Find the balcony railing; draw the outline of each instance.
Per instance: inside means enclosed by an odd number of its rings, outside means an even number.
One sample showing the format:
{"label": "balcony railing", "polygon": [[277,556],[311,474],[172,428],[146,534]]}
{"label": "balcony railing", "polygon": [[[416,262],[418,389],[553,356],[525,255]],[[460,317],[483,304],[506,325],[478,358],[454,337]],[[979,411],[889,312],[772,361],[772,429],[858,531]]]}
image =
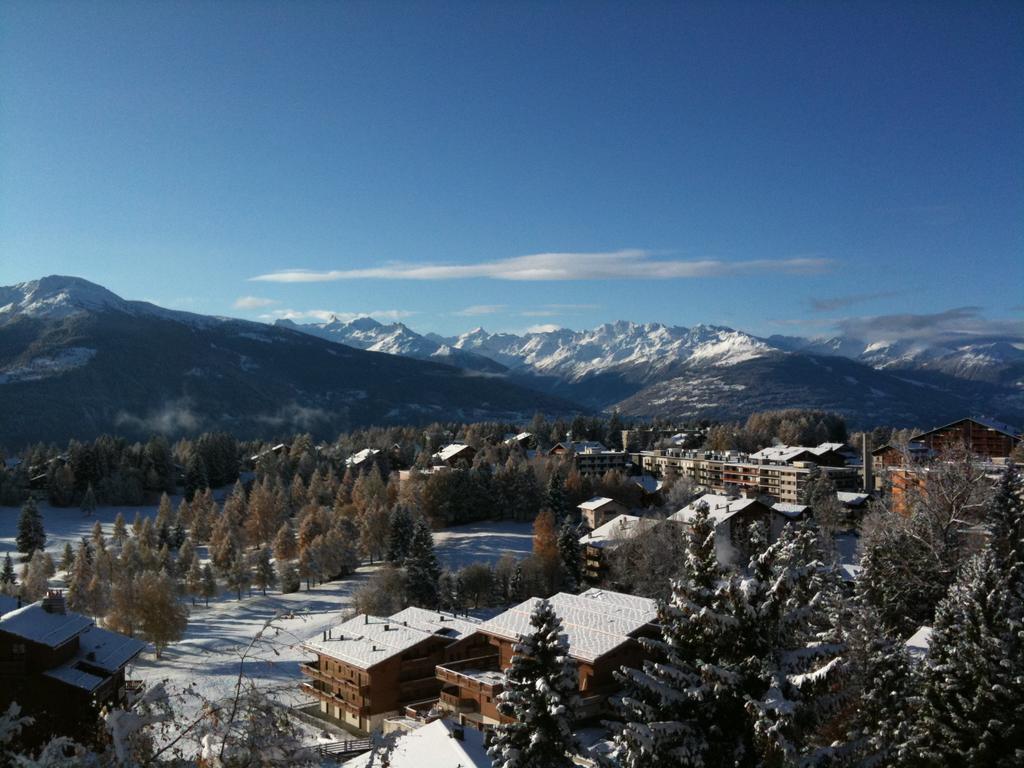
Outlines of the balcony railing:
{"label": "balcony railing", "polygon": [[343,686],[355,693],[360,695],[364,695],[368,693],[370,688],[369,684],[360,684],[350,679],[342,677],[335,677],[319,669],[315,663],[307,662],[300,662],[299,667],[302,673],[318,681],[331,685]]}

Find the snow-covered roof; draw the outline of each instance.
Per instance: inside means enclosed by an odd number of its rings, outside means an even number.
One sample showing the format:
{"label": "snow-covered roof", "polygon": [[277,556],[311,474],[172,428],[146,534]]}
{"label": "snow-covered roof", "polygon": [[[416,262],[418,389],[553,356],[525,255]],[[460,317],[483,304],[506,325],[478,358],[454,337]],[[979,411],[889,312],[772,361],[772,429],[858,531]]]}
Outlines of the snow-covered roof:
{"label": "snow-covered roof", "polygon": [[0,632],[5,632],[29,641],[55,648],[65,643],[93,624],[91,619],[75,613],[51,613],[43,609],[42,600],[7,613],[0,618]]}
{"label": "snow-covered roof", "polygon": [[471,447],[465,444],[457,443],[453,443],[448,445],[447,445],[433,455],[433,458],[446,462],[450,460],[467,449],[472,450]]}
{"label": "snow-covered roof", "polygon": [[380,449],[373,449],[367,448],[359,451],[346,459],[346,466],[357,466],[367,460],[380,453]]}
{"label": "snow-covered roof", "polygon": [[974,417],[966,417],[957,420],[920,433],[912,437],[911,440],[919,440],[923,437],[933,433],[956,425],[966,421],[974,422],[984,427],[1007,435],[1015,438],[1020,439],[1020,432],[1014,427],[1005,423],[990,418]]}
{"label": "snow-covered roof", "polygon": [[[431,638],[440,637],[453,643],[478,627],[470,620],[445,615],[443,622],[436,612],[411,613],[414,609],[407,609],[400,614],[390,617],[377,617],[361,614],[331,629],[326,639],[314,638],[304,643],[304,647],[312,652],[338,659],[361,669],[368,669]],[[436,622],[427,618],[426,613],[431,613]]]}
{"label": "snow-covered roof", "polygon": [[663,488],[664,482],[656,477],[649,475],[641,475],[628,478],[634,483],[639,486],[647,493],[655,493]]}
{"label": "snow-covered roof", "polygon": [[859,506],[865,502],[870,498],[870,494],[866,493],[856,492],[839,491],[836,495],[838,500],[845,505],[850,506]]}
{"label": "snow-covered roof", "polygon": [[606,497],[600,497],[596,496],[578,505],[578,509],[589,510],[596,510],[610,503],[614,503],[613,499]]}
{"label": "snow-covered roof", "polygon": [[[457,725],[447,720],[438,719],[398,737],[389,757],[389,768],[491,768],[492,762],[486,751],[483,732],[474,728]],[[380,758],[371,752],[356,757],[342,764],[347,768],[364,768],[380,765]]]}
{"label": "snow-covered roof", "polygon": [[417,629],[455,639],[467,636],[477,630],[481,622],[474,617],[458,616],[444,611],[432,611],[417,607],[409,607],[389,617],[391,621],[402,623]]}
{"label": "snow-covered roof", "polygon": [[46,671],[44,675],[76,688],[89,692],[95,691],[108,677],[100,676],[79,668],[79,659],[74,659],[66,663]]}
{"label": "snow-covered roof", "polygon": [[[592,589],[579,595],[559,593],[548,600],[562,622],[570,656],[583,662],[592,662],[619,647],[643,628],[654,621],[657,615],[656,601],[650,599],[598,589]],[[507,640],[517,640],[531,632],[530,617],[541,599],[531,598],[482,624],[480,630]]]}
{"label": "snow-covered roof", "polygon": [[778,502],[771,505],[773,510],[787,517],[796,518],[806,513],[810,508],[808,505],[782,502]]}
{"label": "snow-covered roof", "polygon": [[927,656],[929,650],[933,628],[928,626],[921,626],[911,637],[906,640],[905,647],[912,658],[916,660],[920,660]]}
{"label": "snow-covered roof", "polygon": [[528,440],[534,436],[529,432],[521,432],[514,435],[508,435],[504,441],[505,444],[509,444],[521,442]]}
{"label": "snow-covered roof", "polygon": [[137,639],[118,633],[92,626],[79,635],[79,649],[77,660],[82,661],[111,673],[116,672],[144,650],[145,643]]}
{"label": "snow-covered roof", "polygon": [[610,549],[656,526],[658,521],[651,518],[643,518],[628,514],[622,514],[616,516],[579,539],[581,545]]}
{"label": "snow-covered roof", "polygon": [[704,494],[685,507],[669,516],[668,519],[677,522],[691,523],[696,515],[698,506],[703,503],[708,505],[710,517],[716,527],[753,504],[758,503],[756,499],[744,498],[732,498],[727,496],[715,494]]}

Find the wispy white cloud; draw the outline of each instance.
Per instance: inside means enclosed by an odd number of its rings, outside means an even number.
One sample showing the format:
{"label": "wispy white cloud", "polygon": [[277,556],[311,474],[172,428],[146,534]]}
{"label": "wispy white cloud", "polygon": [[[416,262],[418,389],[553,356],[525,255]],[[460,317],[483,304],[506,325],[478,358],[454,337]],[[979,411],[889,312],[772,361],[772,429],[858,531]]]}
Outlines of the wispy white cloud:
{"label": "wispy white cloud", "polygon": [[746,274],[753,272],[773,271],[791,274],[815,273],[826,269],[833,263],[827,258],[807,257],[773,260],[724,261],[715,259],[694,260],[652,259],[650,251],[631,249],[612,252],[584,253],[542,253],[472,264],[450,265],[423,265],[399,263],[360,269],[318,271],[298,269],[285,270],[251,277],[251,281],[285,283],[324,282],[364,279],[434,280],[478,278],[523,281],[551,281],[617,279],[663,279],[713,277]]}
{"label": "wispy white cloud", "polygon": [[346,323],[359,318],[370,317],[382,321],[394,322],[419,314],[410,310],[397,309],[377,310],[365,312],[345,312],[333,310],[312,309],[308,310],[280,309],[261,315],[260,319],[271,321],[278,319],[285,319],[297,322],[330,322],[333,318]]}
{"label": "wispy white cloud", "polygon": [[506,305],[472,305],[461,310],[451,313],[458,316],[477,316],[495,314],[506,309]]}
{"label": "wispy white cloud", "polygon": [[240,309],[247,310],[265,308],[279,303],[279,300],[253,296],[243,296],[236,299],[233,305],[234,309]]}
{"label": "wispy white cloud", "polygon": [[563,326],[556,324],[539,324],[530,326],[526,330],[527,333],[546,333],[560,330]]}
{"label": "wispy white cloud", "polygon": [[519,314],[524,317],[555,317],[576,314],[582,311],[602,309],[602,305],[596,304],[559,304],[547,304],[535,309],[522,310]]}

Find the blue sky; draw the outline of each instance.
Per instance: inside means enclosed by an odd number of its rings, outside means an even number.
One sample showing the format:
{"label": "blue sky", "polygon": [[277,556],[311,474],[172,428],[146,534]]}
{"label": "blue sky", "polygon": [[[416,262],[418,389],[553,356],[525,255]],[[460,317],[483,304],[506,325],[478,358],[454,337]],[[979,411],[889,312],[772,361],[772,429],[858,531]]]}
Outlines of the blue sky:
{"label": "blue sky", "polygon": [[363,3],[60,3],[7,1],[0,13],[0,285],[54,273],[81,275],[129,297],[183,309],[250,318],[368,312],[446,334],[481,325],[491,330],[518,330],[549,323],[579,328],[617,319],[685,324],[721,323],[760,333],[824,334],[874,316],[922,315],[1019,329],[1024,321],[1024,7],[1019,3]]}

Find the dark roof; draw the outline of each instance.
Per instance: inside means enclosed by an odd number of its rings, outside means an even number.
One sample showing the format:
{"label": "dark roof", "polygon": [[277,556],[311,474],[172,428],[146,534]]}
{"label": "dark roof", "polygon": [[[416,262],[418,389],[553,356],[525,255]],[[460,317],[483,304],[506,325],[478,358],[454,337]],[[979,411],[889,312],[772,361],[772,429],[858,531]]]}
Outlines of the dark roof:
{"label": "dark roof", "polygon": [[1019,432],[1012,426],[994,420],[975,417],[965,417],[921,433],[912,437],[911,440],[918,440],[926,436],[966,422],[972,422],[987,429],[999,432],[1014,439],[1019,440],[1021,439]]}

